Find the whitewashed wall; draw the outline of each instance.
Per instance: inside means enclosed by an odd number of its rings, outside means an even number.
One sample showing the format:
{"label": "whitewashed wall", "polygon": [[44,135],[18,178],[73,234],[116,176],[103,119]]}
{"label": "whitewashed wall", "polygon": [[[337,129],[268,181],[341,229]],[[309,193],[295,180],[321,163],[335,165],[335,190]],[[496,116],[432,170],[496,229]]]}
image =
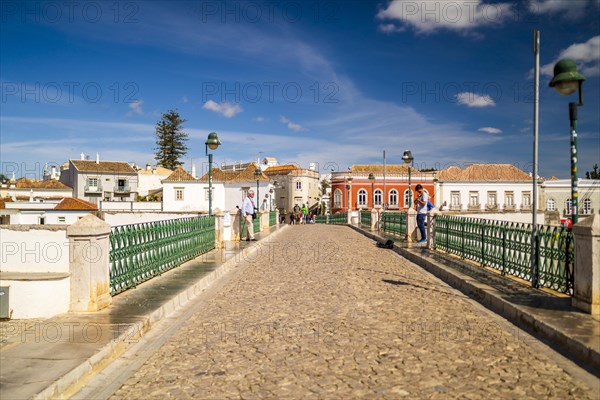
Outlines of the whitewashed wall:
{"label": "whitewashed wall", "polygon": [[[436,206],[439,207],[446,201],[448,208],[452,203],[451,193],[455,191],[460,192],[460,201],[463,210],[467,211],[469,203],[469,193],[475,191],[479,193],[479,202],[482,210],[485,210],[485,206],[487,202],[487,196],[489,191],[495,191],[497,195],[497,203],[500,210],[505,204],[505,192],[514,192],[514,205],[518,211],[523,203],[523,192],[529,192],[533,197],[533,188],[532,183],[522,182],[510,182],[506,183],[486,182],[440,182],[437,189]],[[539,189],[538,191],[538,202],[539,200]]]}
{"label": "whitewashed wall", "polygon": [[106,212],[103,217],[105,221],[112,226],[116,226],[159,221],[191,217],[197,217],[199,213],[185,213],[155,212],[120,212],[110,213]]}
{"label": "whitewashed wall", "polygon": [[127,201],[123,202],[117,201],[113,201],[109,202],[105,201],[99,201],[99,209],[103,211],[162,211],[163,206],[162,202],[137,202]]}
{"label": "whitewashed wall", "polygon": [[[197,212],[202,211],[207,212],[209,202],[204,193],[208,188],[208,183],[171,182],[163,182],[163,211],[170,212]],[[212,206],[213,210],[217,208],[223,210],[225,206],[224,200],[225,196],[223,184],[213,184],[213,197]],[[184,188],[184,200],[175,200],[175,188]]]}

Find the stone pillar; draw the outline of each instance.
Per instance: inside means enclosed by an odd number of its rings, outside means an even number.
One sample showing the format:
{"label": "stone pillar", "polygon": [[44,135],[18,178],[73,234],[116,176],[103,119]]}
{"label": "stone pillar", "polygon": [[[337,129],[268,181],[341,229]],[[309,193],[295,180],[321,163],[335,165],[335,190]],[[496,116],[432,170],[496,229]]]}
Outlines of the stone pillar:
{"label": "stone pillar", "polygon": [[406,239],[408,243],[418,240],[418,230],[416,220],[417,211],[410,207],[407,211],[407,228]]}
{"label": "stone pillar", "polygon": [[219,249],[223,248],[224,244],[225,232],[225,218],[224,213],[220,212],[214,215],[215,219],[215,249]]}
{"label": "stone pillar", "polygon": [[109,258],[110,245],[109,236],[111,229],[109,224],[90,214],[82,218],[67,228],[67,236],[69,240],[70,260],[70,311],[77,311],[82,312],[97,311],[110,305],[112,300],[110,293]]}
{"label": "stone pillar", "polygon": [[259,212],[260,223],[259,226],[260,231],[262,231],[269,228],[269,212],[264,210]]}
{"label": "stone pillar", "polygon": [[371,231],[374,231],[378,229],[378,221],[379,214],[378,212],[374,207],[371,211],[371,228],[370,226]]}
{"label": "stone pillar", "polygon": [[280,223],[280,214],[279,209],[275,209],[275,213],[276,217],[275,216],[276,221],[276,225],[279,225]]}
{"label": "stone pillar", "polygon": [[592,315],[600,315],[600,214],[595,214],[582,220],[573,226],[575,246],[574,285],[574,295],[572,298],[572,305]]}

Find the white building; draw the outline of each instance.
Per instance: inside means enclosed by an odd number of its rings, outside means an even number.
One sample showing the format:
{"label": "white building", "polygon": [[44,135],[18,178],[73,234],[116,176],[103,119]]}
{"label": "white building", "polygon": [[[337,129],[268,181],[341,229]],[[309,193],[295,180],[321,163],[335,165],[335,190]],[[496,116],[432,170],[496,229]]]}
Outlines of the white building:
{"label": "white building", "polygon": [[[543,191],[543,195],[540,207],[546,211],[559,211],[561,217],[566,218],[571,216],[572,201],[571,200],[571,179],[552,179],[543,182],[542,187]],[[578,206],[580,218],[595,213],[600,213],[600,180],[584,179],[578,179]]]}
{"label": "white building", "polygon": [[291,211],[295,205],[301,206],[305,203],[309,207],[313,207],[319,202],[320,196],[320,186],[319,173],[312,169],[303,169],[293,165],[281,165],[267,168],[264,173],[273,183],[274,190],[273,197],[274,207],[278,208],[280,212],[287,213]]}
{"label": "white building", "polygon": [[[436,197],[435,205],[442,210],[479,212],[507,212],[524,211],[531,212],[533,187],[530,175],[509,164],[473,164],[463,169],[453,166],[439,172],[436,176],[437,180]],[[538,189],[538,199],[540,198]]]}
{"label": "white building", "polygon": [[[163,211],[168,212],[208,212],[209,205],[208,190],[208,183],[195,178],[182,167],[179,165],[171,175],[162,181],[163,189]],[[213,189],[212,210],[224,209],[224,189],[222,184],[217,184],[213,183]]]}
{"label": "white building", "polygon": [[[241,207],[244,199],[251,188],[255,193],[255,204],[262,210],[270,210],[273,197],[273,187],[270,182],[268,177],[261,171],[259,175],[255,174],[258,167],[256,163],[251,163],[241,170],[222,170],[218,168],[213,168],[213,187],[216,185],[223,188],[223,199],[219,198],[219,193],[215,192],[214,196],[219,199],[220,209],[224,211],[237,212],[236,206]],[[208,183],[208,172],[200,178],[200,181],[206,184]],[[208,189],[206,189],[206,198],[208,195]],[[213,209],[215,209],[214,202],[213,197]]]}
{"label": "white building", "polygon": [[0,224],[5,225],[69,225],[77,221],[89,213],[99,211],[96,205],[80,199],[72,198],[65,198],[63,199],[45,199],[16,201],[4,200],[0,200]]}
{"label": "white building", "polygon": [[152,167],[150,164],[147,164],[145,168],[137,170],[138,178],[138,192],[139,196],[146,196],[150,193],[154,192],[162,188],[162,180],[167,179],[173,172],[173,171],[163,167],[157,166]]}

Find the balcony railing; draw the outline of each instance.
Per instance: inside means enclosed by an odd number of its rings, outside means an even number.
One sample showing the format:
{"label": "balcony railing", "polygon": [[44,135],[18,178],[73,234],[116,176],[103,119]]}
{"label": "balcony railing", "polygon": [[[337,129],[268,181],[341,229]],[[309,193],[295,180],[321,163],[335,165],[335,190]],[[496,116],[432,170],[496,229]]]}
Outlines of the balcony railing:
{"label": "balcony railing", "polygon": [[516,208],[515,204],[505,204],[503,207],[504,210],[509,211],[515,211],[516,209]]}
{"label": "balcony railing", "polygon": [[468,210],[481,210],[481,205],[479,204],[469,204],[468,206]]}
{"label": "balcony railing", "polygon": [[489,211],[497,210],[498,208],[498,204],[486,204],[485,206],[486,210],[491,210]]}
{"label": "balcony railing", "polygon": [[85,185],[84,192],[87,193],[102,193],[102,186],[100,185]]}
{"label": "balcony railing", "polygon": [[114,188],[114,193],[130,193],[130,187],[127,183],[126,185],[116,185]]}

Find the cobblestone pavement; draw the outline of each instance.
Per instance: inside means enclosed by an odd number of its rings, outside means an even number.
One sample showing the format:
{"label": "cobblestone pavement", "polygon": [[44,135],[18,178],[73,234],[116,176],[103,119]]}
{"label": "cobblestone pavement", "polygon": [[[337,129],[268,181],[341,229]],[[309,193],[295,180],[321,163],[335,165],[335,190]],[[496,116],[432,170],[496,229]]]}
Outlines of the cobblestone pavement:
{"label": "cobblestone pavement", "polygon": [[338,226],[292,226],[275,238],[275,242],[261,241],[259,253],[246,255],[246,262],[218,293],[207,300],[205,306],[191,318],[113,395],[113,399],[169,398],[186,399],[262,398],[293,399],[316,398],[370,398],[493,399],[556,398],[599,399],[598,387],[593,388],[551,350],[533,338],[391,251],[376,248],[371,240],[346,227]]}

